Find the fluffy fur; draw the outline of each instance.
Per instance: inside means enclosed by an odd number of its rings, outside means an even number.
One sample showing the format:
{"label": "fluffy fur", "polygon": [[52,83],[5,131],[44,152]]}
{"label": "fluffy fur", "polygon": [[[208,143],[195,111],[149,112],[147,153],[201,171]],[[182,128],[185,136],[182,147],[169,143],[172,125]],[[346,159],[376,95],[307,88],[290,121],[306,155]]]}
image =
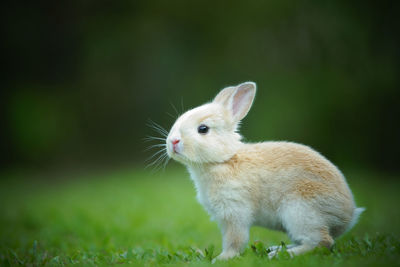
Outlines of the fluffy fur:
{"label": "fluffy fur", "polygon": [[[198,200],[205,208],[212,218],[217,221],[221,229],[223,238],[223,250],[217,259],[228,259],[238,255],[248,242],[249,230],[252,225],[257,225],[286,232],[293,242],[286,250],[292,255],[303,253],[319,246],[331,247],[336,238],[352,227],[356,222],[364,208],[356,208],[352,194],[342,173],[329,161],[319,153],[306,146],[288,142],[267,142],[252,144],[241,143],[241,137],[237,132],[239,122],[246,116],[254,100],[256,88],[255,83],[249,82],[223,89],[212,102],[190,110],[177,119],[167,137],[167,151],[168,155],[186,166],[196,187]],[[205,134],[198,133],[198,127],[203,124],[209,127],[209,131]],[[279,250],[280,246],[273,246],[269,256],[273,257]],[[174,148],[173,140],[179,141]]]}

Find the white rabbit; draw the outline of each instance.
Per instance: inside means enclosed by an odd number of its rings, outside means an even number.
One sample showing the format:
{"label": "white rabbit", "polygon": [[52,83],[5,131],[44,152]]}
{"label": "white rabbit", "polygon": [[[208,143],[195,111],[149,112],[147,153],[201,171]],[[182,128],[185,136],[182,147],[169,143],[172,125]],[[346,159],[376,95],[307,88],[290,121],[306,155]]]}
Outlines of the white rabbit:
{"label": "white rabbit", "polygon": [[[216,258],[221,260],[236,257],[247,244],[249,237],[249,230],[252,224],[286,232],[293,243],[287,250],[291,255],[301,254],[318,246],[332,247],[335,239],[352,227],[357,221],[364,208],[356,208],[352,194],[342,173],[327,159],[309,147],[300,144],[285,142],[241,143],[241,137],[237,132],[239,123],[247,114],[255,97],[256,83],[247,82],[237,86],[224,88],[213,101],[188,111],[178,118],[169,133],[166,142],[168,156],[184,164],[187,168],[196,188],[198,201],[203,205],[213,219],[217,221],[221,229],[223,238],[223,252]],[[273,257],[279,250],[280,246],[274,246],[268,256]]]}

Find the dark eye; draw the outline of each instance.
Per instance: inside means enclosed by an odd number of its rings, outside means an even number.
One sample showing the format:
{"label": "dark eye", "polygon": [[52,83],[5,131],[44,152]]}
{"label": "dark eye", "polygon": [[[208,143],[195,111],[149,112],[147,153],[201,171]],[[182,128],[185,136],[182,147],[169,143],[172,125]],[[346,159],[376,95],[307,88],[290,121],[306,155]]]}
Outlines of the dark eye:
{"label": "dark eye", "polygon": [[199,126],[198,129],[198,133],[202,134],[206,134],[209,130],[209,127],[203,124]]}

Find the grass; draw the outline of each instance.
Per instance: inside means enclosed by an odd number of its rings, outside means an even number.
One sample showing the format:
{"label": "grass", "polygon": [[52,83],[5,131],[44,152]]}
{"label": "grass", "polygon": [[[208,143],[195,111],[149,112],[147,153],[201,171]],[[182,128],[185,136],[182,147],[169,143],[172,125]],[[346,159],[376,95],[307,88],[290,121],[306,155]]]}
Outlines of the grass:
{"label": "grass", "polygon": [[[128,170],[104,174],[83,175],[76,177],[57,178],[58,176],[39,178],[26,174],[4,174],[0,181],[0,266],[28,265],[37,266],[79,265],[80,266],[126,264],[151,266],[161,264],[206,266],[221,250],[221,237],[215,222],[210,222],[207,214],[195,200],[195,191],[185,171],[181,168],[174,169],[174,165],[164,172],[152,173],[140,170]],[[327,265],[352,266],[372,266],[377,265],[400,266],[400,210],[397,206],[400,202],[399,190],[400,184],[394,177],[377,176],[360,172],[355,172],[346,175],[359,205],[367,208],[360,221],[351,232],[340,238],[332,250],[319,248],[307,254],[291,258],[285,253],[281,253],[277,259],[269,260],[266,256],[266,247],[282,243],[290,243],[285,234],[255,227],[251,231],[251,239],[248,247],[241,257],[227,262],[217,262],[216,265],[233,266],[247,266],[265,264],[276,266],[300,265],[315,266]]]}

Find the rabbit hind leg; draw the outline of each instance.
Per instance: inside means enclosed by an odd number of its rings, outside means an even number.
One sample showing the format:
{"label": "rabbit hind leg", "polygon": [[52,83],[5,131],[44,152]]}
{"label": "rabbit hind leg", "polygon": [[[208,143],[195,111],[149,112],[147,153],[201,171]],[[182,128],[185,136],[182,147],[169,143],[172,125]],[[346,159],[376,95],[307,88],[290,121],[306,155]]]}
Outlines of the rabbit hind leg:
{"label": "rabbit hind leg", "polygon": [[[288,204],[281,209],[281,216],[284,227],[291,240],[298,245],[287,249],[287,251],[292,256],[301,254],[311,250],[318,246],[323,246],[329,248],[333,245],[334,241],[330,234],[327,226],[326,226],[322,216],[307,203],[301,201],[297,201]],[[275,250],[269,253],[270,258],[275,256],[280,250]]]}

